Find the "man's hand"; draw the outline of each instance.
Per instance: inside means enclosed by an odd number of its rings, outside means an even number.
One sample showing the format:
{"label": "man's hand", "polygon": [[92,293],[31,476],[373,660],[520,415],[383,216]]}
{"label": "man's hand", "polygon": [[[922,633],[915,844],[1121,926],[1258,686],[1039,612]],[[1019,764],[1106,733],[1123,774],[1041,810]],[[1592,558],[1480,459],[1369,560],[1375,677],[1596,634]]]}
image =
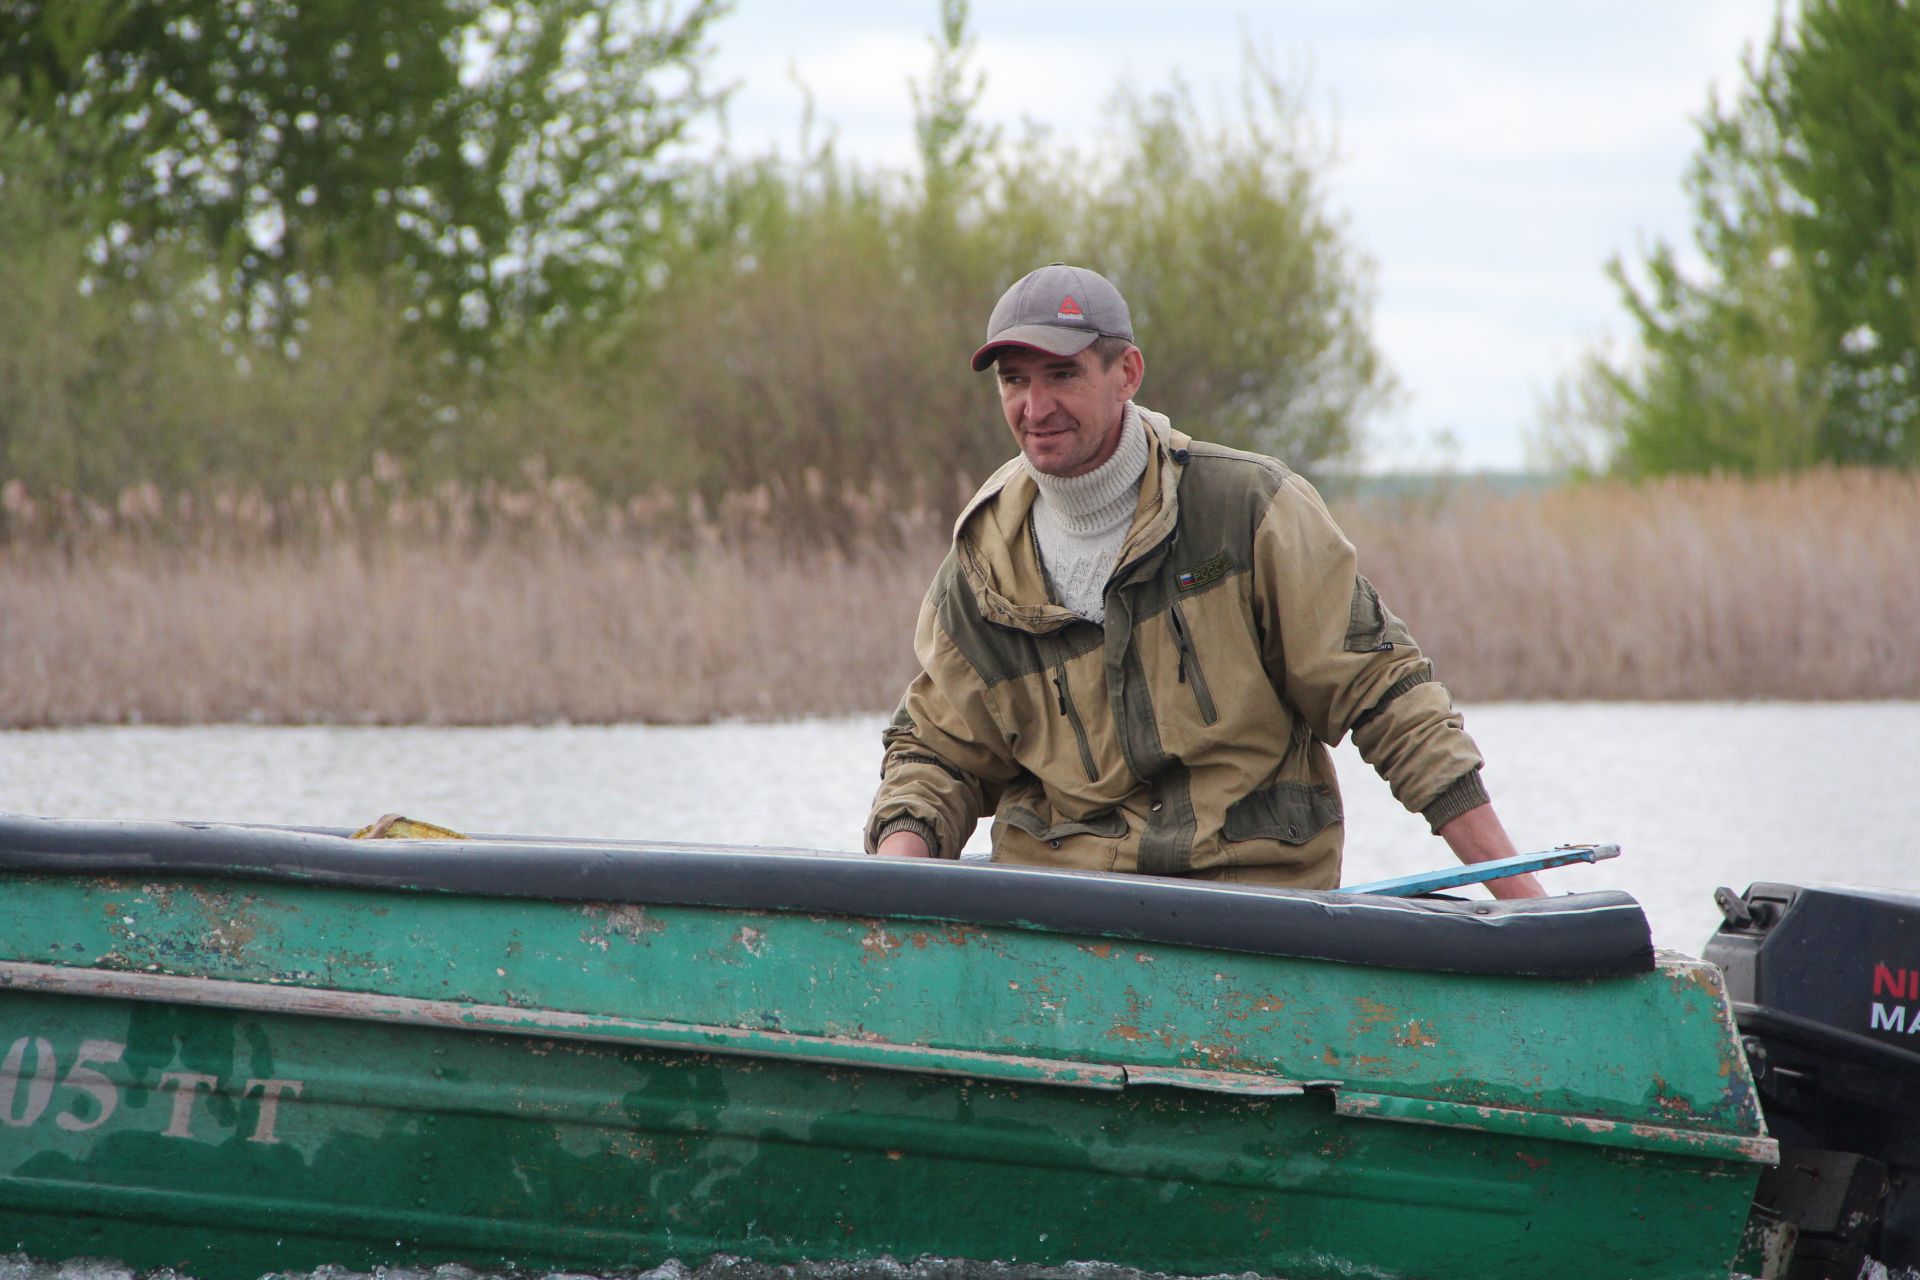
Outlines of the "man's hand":
{"label": "man's hand", "polygon": [[902,829],[893,832],[880,841],[875,850],[876,856],[928,858],[932,856],[931,851],[923,838],[915,831]]}
{"label": "man's hand", "polygon": [[[1462,863],[1471,864],[1517,855],[1519,851],[1510,839],[1490,803],[1469,810],[1450,821],[1438,831]],[[1526,873],[1486,882],[1486,886],[1495,897],[1505,899],[1545,897],[1545,892],[1533,874]]]}

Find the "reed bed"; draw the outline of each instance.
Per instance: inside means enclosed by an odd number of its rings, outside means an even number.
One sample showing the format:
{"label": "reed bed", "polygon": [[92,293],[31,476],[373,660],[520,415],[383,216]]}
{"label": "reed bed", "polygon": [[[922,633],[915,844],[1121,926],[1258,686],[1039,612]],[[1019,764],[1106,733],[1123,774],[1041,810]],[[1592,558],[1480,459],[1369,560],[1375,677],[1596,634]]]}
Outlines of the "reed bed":
{"label": "reed bed", "polygon": [[813,471],[787,492],[759,488],[711,502],[660,492],[617,503],[597,500],[583,483],[527,470],[524,485],[411,491],[384,463],[363,480],[271,499],[251,492],[167,496],[145,485],[106,505],[62,494],[40,500],[16,485],[0,492],[0,724],[19,727],[94,723],[307,722],[466,724],[644,721],[678,723],[729,717],[790,717],[888,705],[911,672],[911,625],[944,535],[925,495],[829,486]]}
{"label": "reed bed", "polygon": [[[925,494],[833,488],[817,474],[710,502],[660,493],[614,504],[583,485],[529,471],[522,485],[410,492],[388,468],[361,481],[270,500],[258,494],[166,495],[144,485],[107,504],[0,489],[0,726],[142,722],[396,723],[677,722],[884,710],[913,671],[910,641],[916,605],[945,547],[944,505]],[[1344,503],[1336,510],[1388,604],[1408,620],[1458,699],[1920,698],[1920,478],[1899,473],[1822,472],[1758,482],[1720,478],[1584,486],[1506,500],[1468,493],[1398,505]]]}
{"label": "reed bed", "polygon": [[1526,498],[1450,502],[1436,508],[1348,513],[1344,522],[1383,597],[1407,620],[1458,699],[1467,700],[1879,699],[1920,697],[1920,474],[1826,470],[1765,479],[1697,477],[1570,487]]}

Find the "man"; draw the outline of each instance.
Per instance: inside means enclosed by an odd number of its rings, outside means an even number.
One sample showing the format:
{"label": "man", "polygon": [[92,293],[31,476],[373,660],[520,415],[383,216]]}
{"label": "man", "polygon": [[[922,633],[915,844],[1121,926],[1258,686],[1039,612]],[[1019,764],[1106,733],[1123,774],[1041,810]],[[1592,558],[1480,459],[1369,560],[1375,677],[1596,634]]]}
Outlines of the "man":
{"label": "man", "polygon": [[[1349,734],[1406,807],[1420,813],[1466,863],[1515,853],[1478,780],[1482,759],[1404,624],[1384,607],[1314,490],[1274,459],[1195,441],[1132,400],[1146,373],[1125,302],[1109,281],[1086,269],[1053,263],[1022,278],[997,303],[972,368],[996,367],[1003,413],[1021,453],[990,478],[966,508],[920,614],[914,645],[921,665],[884,736],[883,779],[867,824],[867,849],[884,856],[957,857],[981,815],[992,811],[995,861],[1328,889],[1339,886],[1343,814],[1328,748]],[[1491,883],[1499,897],[1540,896],[1529,874]]]}

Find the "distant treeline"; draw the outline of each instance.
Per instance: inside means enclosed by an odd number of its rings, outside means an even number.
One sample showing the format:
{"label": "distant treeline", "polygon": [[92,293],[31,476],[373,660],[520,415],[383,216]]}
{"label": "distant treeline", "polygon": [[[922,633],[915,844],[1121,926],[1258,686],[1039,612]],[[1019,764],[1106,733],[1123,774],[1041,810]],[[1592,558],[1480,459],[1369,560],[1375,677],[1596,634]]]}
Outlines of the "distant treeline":
{"label": "distant treeline", "polygon": [[1251,54],[1235,113],[1204,113],[1186,88],[1115,91],[1110,140],[1081,152],[1044,136],[1002,137],[975,122],[964,3],[946,0],[930,68],[917,84],[919,162],[907,171],[861,169],[838,158],[828,134],[796,160],[691,154],[684,138],[716,108],[700,77],[712,0],[677,10],[565,0],[504,7],[426,0],[377,7],[268,0],[188,0],[159,6],[0,6],[0,480],[107,503],[144,484],[171,493],[254,492],[269,502],[367,474],[376,455],[415,487],[518,485],[527,471],[580,477],[599,498],[750,491],[804,496],[807,484],[887,486],[941,510],[1010,451],[988,386],[965,366],[995,297],[1019,273],[1056,258],[1105,269],[1127,292],[1151,366],[1144,400],[1209,437],[1276,450],[1305,470],[1348,455],[1392,385],[1370,338],[1371,269],[1324,204],[1327,153],[1281,80]]}
{"label": "distant treeline", "polygon": [[[109,504],[0,488],[16,537],[0,550],[0,727],[201,722],[464,724],[653,721],[885,711],[911,676],[913,614],[949,539],[943,518],[907,493],[814,482],[780,498],[764,487],[709,501],[661,492],[620,501],[597,498],[584,483],[535,475],[474,489],[450,481],[421,493],[392,472],[269,500],[256,493],[170,494],[142,485]],[[1558,699],[1920,698],[1920,594],[1913,591],[1913,549],[1920,544],[1920,478],[1910,473],[1818,471],[1769,481],[1694,478],[1631,486],[1613,482],[1504,497],[1469,490],[1334,506],[1384,599],[1406,619],[1457,700]],[[791,538],[802,524],[841,530],[840,545]]]}
{"label": "distant treeline", "polygon": [[[929,65],[915,83],[917,159],[896,169],[850,165],[809,121],[794,160],[700,149],[725,101],[704,75],[717,0],[671,5],[552,0],[500,6],[456,0],[171,0],[167,3],[0,3],[0,480],[107,501],[146,482],[173,492],[254,490],[270,499],[366,474],[378,453],[414,483],[513,484],[526,468],[582,478],[600,497],[799,489],[808,466],[836,483],[882,484],[950,508],[958,477],[978,478],[1006,453],[988,388],[962,364],[1005,283],[1056,258],[1103,269],[1129,296],[1150,366],[1142,399],[1204,437],[1273,451],[1309,475],[1356,454],[1370,414],[1394,395],[1371,333],[1372,267],[1325,201],[1330,149],[1274,69],[1251,51],[1232,111],[1203,110],[1186,86],[1116,88],[1099,142],[1068,146],[1036,126],[1011,136],[980,125],[965,0],[942,0]],[[1890,0],[1805,0],[1783,17],[1735,95],[1707,107],[1690,176],[1697,255],[1662,244],[1612,267],[1635,341],[1593,354],[1561,384],[1541,440],[1556,466],[1630,476],[1920,462],[1920,21]]]}

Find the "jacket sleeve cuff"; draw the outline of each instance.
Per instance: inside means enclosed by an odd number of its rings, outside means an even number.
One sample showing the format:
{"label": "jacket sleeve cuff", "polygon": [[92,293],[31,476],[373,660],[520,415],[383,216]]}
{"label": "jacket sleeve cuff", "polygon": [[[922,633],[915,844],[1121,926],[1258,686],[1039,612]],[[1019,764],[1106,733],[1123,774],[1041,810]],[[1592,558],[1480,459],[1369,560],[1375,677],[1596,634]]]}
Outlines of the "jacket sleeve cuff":
{"label": "jacket sleeve cuff", "polygon": [[1477,769],[1465,774],[1447,786],[1421,813],[1435,834],[1455,818],[1473,809],[1490,803],[1490,798]]}
{"label": "jacket sleeve cuff", "polygon": [[933,857],[941,856],[940,843],[931,824],[912,816],[900,816],[886,821],[876,828],[868,848],[869,853],[873,852],[883,840],[896,831],[907,830],[918,834],[925,842]]}

